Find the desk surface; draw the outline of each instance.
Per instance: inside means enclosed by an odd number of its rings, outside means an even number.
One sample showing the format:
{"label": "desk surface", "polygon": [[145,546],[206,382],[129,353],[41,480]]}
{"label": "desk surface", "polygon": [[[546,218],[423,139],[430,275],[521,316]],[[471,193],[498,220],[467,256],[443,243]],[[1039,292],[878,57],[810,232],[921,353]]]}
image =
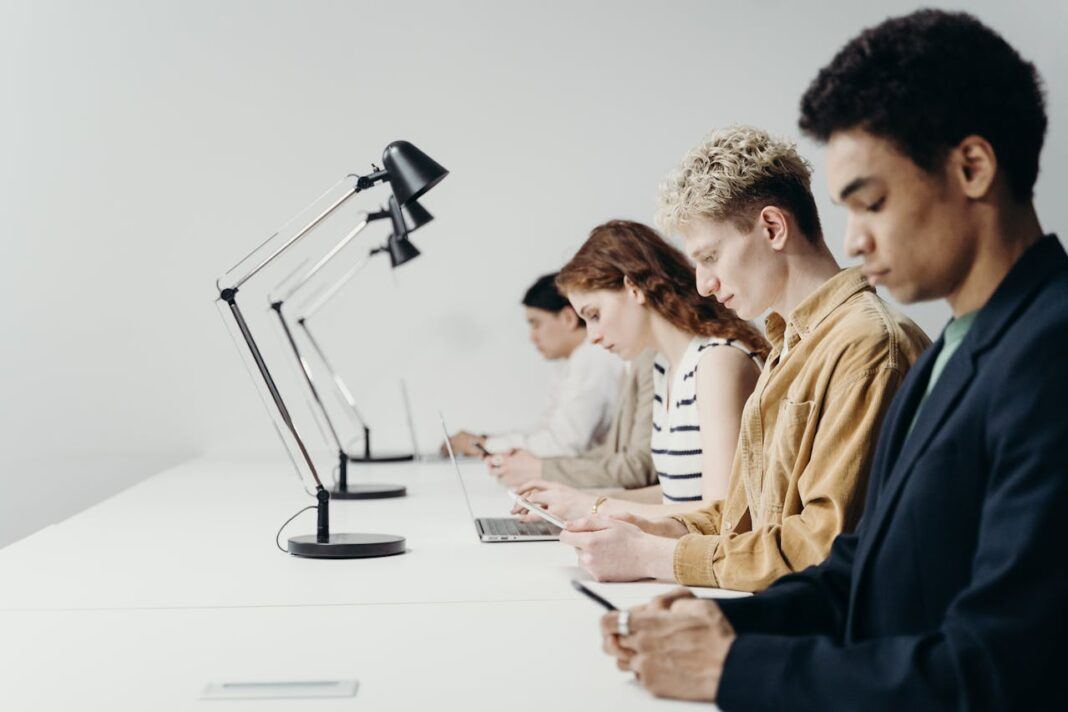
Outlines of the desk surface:
{"label": "desk surface", "polygon": [[[596,618],[586,601],[357,605],[352,606],[0,613],[4,642],[0,643],[0,666],[6,679],[0,687],[0,708],[8,712],[27,710],[212,710],[228,712],[274,709],[310,711],[357,710],[508,710],[542,712],[549,710],[710,709],[652,698],[600,652]],[[356,678],[360,686],[355,698],[299,700],[203,701],[197,699],[208,682],[301,681]]]}
{"label": "desk surface", "polygon": [[[331,531],[395,533],[407,537],[408,552],[400,556],[358,560],[313,560],[284,555],[275,547],[274,536],[283,521],[310,502],[285,462],[256,463],[197,460],[164,472],[79,514],[0,551],[0,610],[39,610],[326,605],[577,599],[570,578],[591,579],[576,564],[573,550],[556,542],[483,543],[478,540],[454,472],[448,462],[368,466],[366,480],[407,484],[410,496],[384,500],[331,502]],[[478,461],[466,461],[461,465],[476,516],[507,516],[511,505],[504,489],[486,475]],[[673,587],[667,584],[596,584],[611,599],[639,601]],[[288,527],[286,535],[314,532],[315,514],[309,510]]]}
{"label": "desk surface", "polygon": [[[90,509],[0,551],[0,668],[6,671],[0,709],[183,709],[208,705],[251,710],[259,702],[198,702],[199,690],[210,681],[358,678],[363,709],[409,709],[451,698],[518,709],[563,709],[594,698],[602,708],[646,707],[656,701],[621,675],[600,651],[596,625],[601,611],[570,588],[569,578],[590,578],[575,565],[573,550],[556,542],[479,543],[453,469],[447,462],[352,467],[352,480],[406,483],[410,496],[393,500],[332,502],[332,530],[391,533],[407,536],[409,551],[393,558],[338,561],[299,559],[276,550],[274,532],[293,512],[310,502],[285,462],[197,460],[162,473]],[[461,463],[476,516],[507,516],[509,498],[475,461]],[[658,583],[590,584],[611,600],[628,605],[673,587]],[[287,709],[349,709],[353,699],[270,701]],[[314,531],[314,512],[308,511],[286,529],[289,535]],[[703,589],[699,595],[737,595]]]}

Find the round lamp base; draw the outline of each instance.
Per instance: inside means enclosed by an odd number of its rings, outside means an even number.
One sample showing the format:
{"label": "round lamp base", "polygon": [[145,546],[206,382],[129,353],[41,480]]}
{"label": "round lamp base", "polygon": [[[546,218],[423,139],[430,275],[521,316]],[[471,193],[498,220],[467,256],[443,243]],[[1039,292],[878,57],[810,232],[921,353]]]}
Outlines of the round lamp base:
{"label": "round lamp base", "polygon": [[335,489],[331,490],[330,495],[331,500],[362,499],[380,499],[406,496],[406,487],[402,485],[372,484],[348,484],[345,490]]}
{"label": "round lamp base", "polygon": [[305,535],[289,538],[288,543],[288,552],[293,555],[309,558],[334,558],[338,559],[379,557],[401,554],[406,551],[406,541],[404,537],[385,534],[339,533],[329,535],[328,541],[318,541],[316,535]]}
{"label": "round lamp base", "polygon": [[361,454],[348,454],[348,461],[356,463],[387,463],[410,462],[415,460],[415,455],[411,453],[387,453],[383,454],[374,454],[369,457]]}

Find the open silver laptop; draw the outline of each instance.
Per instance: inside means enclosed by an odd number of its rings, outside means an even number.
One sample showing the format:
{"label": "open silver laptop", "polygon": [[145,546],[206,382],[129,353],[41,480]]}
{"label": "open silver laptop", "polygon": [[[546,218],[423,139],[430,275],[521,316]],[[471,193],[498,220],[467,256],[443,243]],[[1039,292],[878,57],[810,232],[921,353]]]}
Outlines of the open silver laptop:
{"label": "open silver laptop", "polygon": [[497,518],[475,518],[465,484],[449,439],[449,432],[443,416],[439,413],[449,456],[455,470],[470,515],[475,524],[477,533],[482,542],[547,541],[558,540],[561,529],[543,521],[527,523],[513,517]]}
{"label": "open silver laptop", "polygon": [[423,455],[420,451],[419,448],[414,425],[410,401],[406,385],[406,381],[402,377],[400,384],[405,409],[406,421],[410,436],[412,449],[415,459],[422,459]]}

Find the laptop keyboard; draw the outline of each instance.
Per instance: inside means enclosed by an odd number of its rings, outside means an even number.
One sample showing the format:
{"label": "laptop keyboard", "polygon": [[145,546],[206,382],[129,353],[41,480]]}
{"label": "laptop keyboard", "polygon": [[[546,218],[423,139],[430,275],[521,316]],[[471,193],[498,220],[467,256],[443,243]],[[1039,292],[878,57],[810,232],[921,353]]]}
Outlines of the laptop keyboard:
{"label": "laptop keyboard", "polygon": [[481,518],[480,523],[485,534],[503,536],[529,535],[538,536],[555,536],[559,534],[560,529],[544,521],[526,523],[513,518]]}

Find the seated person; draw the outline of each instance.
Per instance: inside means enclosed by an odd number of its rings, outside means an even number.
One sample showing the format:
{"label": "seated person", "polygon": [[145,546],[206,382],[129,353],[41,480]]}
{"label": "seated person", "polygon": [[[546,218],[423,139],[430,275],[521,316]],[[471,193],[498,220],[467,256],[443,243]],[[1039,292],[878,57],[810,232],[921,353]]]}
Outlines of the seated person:
{"label": "seated person", "polygon": [[884,284],[903,303],[944,297],[954,315],[939,339],[912,369],[891,406],[878,440],[863,517],[856,533],[839,535],[826,562],[781,579],[760,595],[735,600],[697,601],[684,591],[621,618],[611,613],[602,620],[605,647],[655,695],[716,702],[722,710],[951,711],[1064,709],[1068,686],[1063,664],[1068,625],[1068,563],[1062,531],[1068,500],[1068,257],[1056,235],[1044,235],[1032,198],[1047,121],[1037,70],[1000,36],[968,14],[925,10],[887,20],[850,41],[816,77],[801,103],[801,127],[827,144],[827,176],[831,195],[848,209],[847,252],[862,259],[870,282]]}
{"label": "seated person", "polygon": [[[793,146],[750,127],[734,127],[714,133],[689,153],[661,189],[659,218],[667,229],[682,231],[686,249],[696,264],[696,289],[710,301],[720,301],[746,319],[771,311],[765,323],[773,348],[752,396],[744,407],[727,493],[698,511],[667,519],[595,517],[574,522],[560,540],[577,548],[583,565],[601,580],[667,579],[686,584],[758,591],[783,575],[824,561],[837,534],[854,529],[860,514],[875,437],[890,402],[911,365],[930,342],[920,328],[881,301],[858,268],[841,270],[824,241],[810,184],[810,169]],[[603,513],[640,511],[623,502]],[[580,514],[573,507],[564,517]]]}
{"label": "seated person", "polygon": [[[653,502],[626,501],[627,508],[653,516],[688,511],[701,502],[712,502],[724,495],[743,407],[757,379],[768,345],[757,329],[714,300],[702,299],[693,287],[692,268],[684,255],[643,224],[625,221],[612,221],[594,229],[587,241],[560,273],[557,281],[587,325],[591,341],[629,360],[649,348],[658,352],[653,365],[653,390],[651,452],[659,484],[652,492]],[[568,496],[585,513],[606,506],[617,507],[622,501],[539,479],[521,488],[537,503],[551,505],[552,495]]]}
{"label": "seated person", "polygon": [[618,397],[624,366],[619,358],[587,342],[585,325],[554,285],[555,273],[541,276],[528,290],[523,299],[531,340],[540,353],[549,361],[563,360],[565,364],[538,426],[530,431],[505,433],[493,436],[477,435],[462,431],[450,437],[454,451],[458,454],[477,456],[483,454],[478,445],[493,453],[504,453],[521,449],[537,457],[576,456],[604,440]]}
{"label": "seated person", "polygon": [[512,489],[533,479],[541,478],[578,487],[593,487],[635,489],[656,486],[657,480],[650,451],[651,420],[653,399],[653,363],[655,352],[648,350],[627,365],[627,371],[615,415],[604,442],[575,457],[561,457],[539,458],[524,450],[518,450],[485,458],[489,471],[504,485]]}

